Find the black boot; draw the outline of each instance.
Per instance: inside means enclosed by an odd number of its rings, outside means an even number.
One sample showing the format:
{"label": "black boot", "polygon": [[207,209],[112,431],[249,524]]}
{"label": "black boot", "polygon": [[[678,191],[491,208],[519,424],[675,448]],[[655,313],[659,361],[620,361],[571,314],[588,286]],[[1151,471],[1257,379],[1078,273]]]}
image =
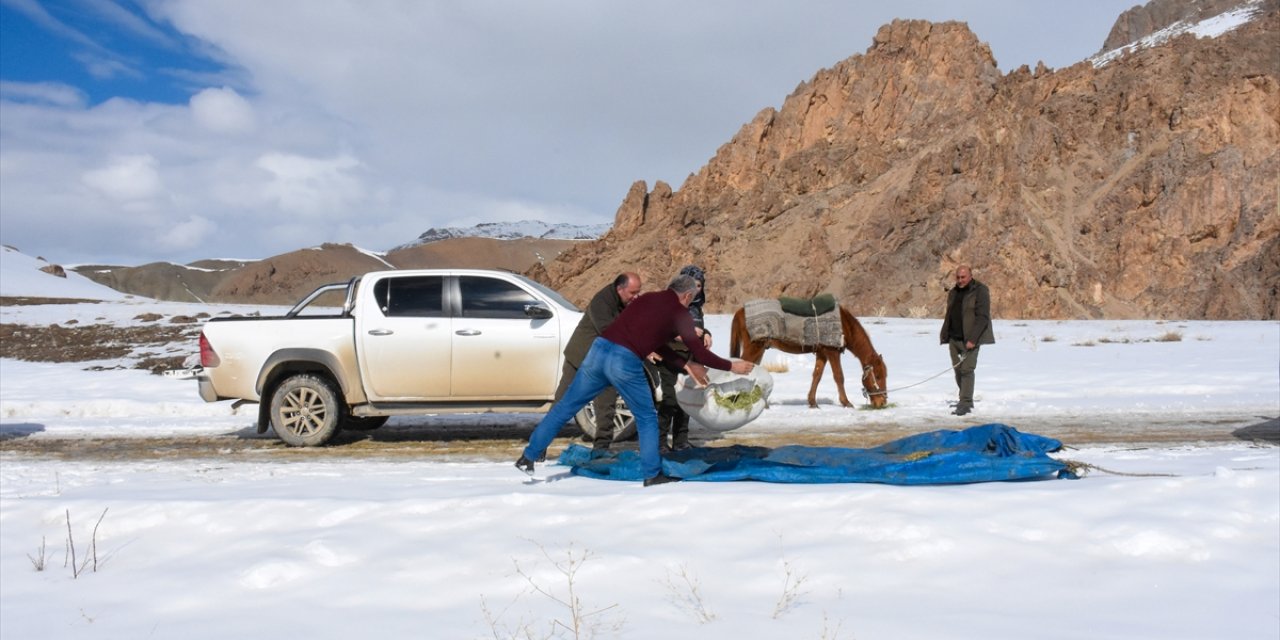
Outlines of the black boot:
{"label": "black boot", "polygon": [[528,475],[532,476],[534,473],[534,462],[522,454],[514,464],[515,467]]}
{"label": "black boot", "polygon": [[643,480],[643,486],[648,487],[667,483],[678,482],[682,479],[679,478],[668,476],[660,472],[659,474],[647,479]]}
{"label": "black boot", "polygon": [[671,408],[664,403],[658,410],[659,454],[666,454],[671,451],[670,440],[670,435],[672,431],[674,416]]}
{"label": "black boot", "polygon": [[692,448],[689,439],[689,415],[677,407],[678,412],[673,418],[671,427],[672,435],[672,449],[675,451],[680,451]]}

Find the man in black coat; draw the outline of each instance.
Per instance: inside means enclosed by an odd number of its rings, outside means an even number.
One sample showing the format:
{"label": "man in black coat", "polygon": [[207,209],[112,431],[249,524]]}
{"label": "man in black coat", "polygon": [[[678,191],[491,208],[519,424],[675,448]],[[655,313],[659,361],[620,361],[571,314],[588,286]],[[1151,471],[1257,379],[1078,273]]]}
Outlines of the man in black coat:
{"label": "man in black coat", "polygon": [[[581,365],[594,340],[616,319],[626,305],[640,293],[642,282],[640,276],[632,271],[618,275],[611,284],[607,285],[594,295],[568,342],[564,351],[565,361],[560,381],[554,397],[557,402],[561,399]],[[608,449],[613,439],[615,409],[618,395],[616,389],[609,386],[594,401],[596,432],[593,442],[593,449]]]}
{"label": "man in black coat", "polygon": [[940,343],[948,345],[959,393],[959,399],[953,414],[961,417],[972,411],[975,374],[980,346],[994,343],[990,309],[990,295],[987,286],[973,279],[970,266],[959,266],[955,272],[956,286],[948,291],[946,312],[940,334]]}

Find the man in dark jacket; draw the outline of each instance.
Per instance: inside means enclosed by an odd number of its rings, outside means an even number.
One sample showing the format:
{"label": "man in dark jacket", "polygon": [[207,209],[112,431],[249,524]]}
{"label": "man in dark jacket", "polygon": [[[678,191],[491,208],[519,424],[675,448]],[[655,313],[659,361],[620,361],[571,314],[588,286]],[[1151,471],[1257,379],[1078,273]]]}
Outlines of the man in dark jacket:
{"label": "man in dark jacket", "polygon": [[990,295],[987,286],[973,279],[969,266],[959,266],[955,272],[956,286],[948,291],[946,312],[940,334],[940,343],[948,345],[956,382],[959,389],[959,399],[953,414],[961,417],[972,411],[975,374],[980,345],[994,343],[990,309]]}
{"label": "man in dark jacket", "polygon": [[[593,342],[618,316],[626,305],[639,294],[642,284],[640,276],[632,271],[618,275],[611,284],[607,285],[593,296],[582,318],[571,335],[564,352],[565,359],[559,384],[554,397],[557,402],[561,399],[568,388],[586,356]],[[594,399],[596,432],[593,441],[593,449],[608,449],[613,439],[617,396],[617,390],[609,386]]]}
{"label": "man in dark jacket", "polygon": [[[663,474],[658,446],[657,416],[643,363],[648,354],[658,352],[664,366],[677,370],[684,370],[702,385],[707,383],[706,366],[742,374],[750,373],[755,365],[744,360],[730,361],[711,353],[697,336],[688,308],[697,292],[696,280],[688,276],[676,276],[666,289],[638,296],[593,343],[576,376],[562,399],[554,405],[531,434],[529,443],[514,466],[532,475],[536,460],[544,456],[547,448],[567,420],[608,386],[614,386],[632,410],[637,430],[641,466],[646,487],[676,480]],[[681,337],[697,361],[684,359],[669,348],[668,343],[677,336]]]}

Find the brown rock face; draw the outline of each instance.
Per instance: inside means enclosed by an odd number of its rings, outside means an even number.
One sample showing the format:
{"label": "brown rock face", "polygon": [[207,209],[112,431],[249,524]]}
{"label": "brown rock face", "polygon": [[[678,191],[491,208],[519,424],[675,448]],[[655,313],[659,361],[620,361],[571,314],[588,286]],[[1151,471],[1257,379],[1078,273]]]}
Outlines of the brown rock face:
{"label": "brown rock face", "polygon": [[213,300],[263,304],[291,304],[307,293],[324,284],[344,281],[357,274],[390,268],[385,262],[345,244],[325,244],[317,249],[304,249],[251,263],[231,273],[214,287],[211,296]]}
{"label": "brown rock face", "polygon": [[67,277],[65,270],[61,265],[51,263],[44,266],[39,269],[41,271],[48,274],[63,278]]}
{"label": "brown rock face", "polygon": [[835,292],[857,315],[941,315],[948,272],[966,263],[992,290],[995,315],[1007,318],[1277,318],[1280,287],[1280,211],[1276,206],[1280,167],[1280,2],[1267,0],[1265,16],[1217,39],[1178,38],[1163,46],[1132,53],[1098,69],[1085,62],[1057,71],[1042,68],[1000,74],[988,49],[964,24],[896,21],[881,28],[869,49],[815,75],[785,100],[780,110],[764,109],[676,192],[660,182],[651,192],[640,182],[627,193],[610,234],[567,251],[537,274],[580,303],[619,271],[639,270],[650,289],[660,287],[684,264],[698,264],[708,271],[708,311],[726,313],[750,298]]}

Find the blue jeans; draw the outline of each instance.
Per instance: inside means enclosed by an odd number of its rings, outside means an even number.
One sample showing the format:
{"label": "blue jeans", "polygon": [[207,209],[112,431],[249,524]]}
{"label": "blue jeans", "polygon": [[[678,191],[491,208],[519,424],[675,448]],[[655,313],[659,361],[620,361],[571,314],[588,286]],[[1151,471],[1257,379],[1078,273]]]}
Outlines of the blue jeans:
{"label": "blue jeans", "polygon": [[529,444],[524,451],[524,456],[531,460],[539,459],[567,421],[608,386],[616,388],[629,407],[634,417],[638,436],[642,471],[647,478],[661,473],[661,460],[658,449],[658,434],[657,415],[642,360],[628,349],[602,338],[596,338],[582,364],[562,398],[551,409],[532,432]]}

